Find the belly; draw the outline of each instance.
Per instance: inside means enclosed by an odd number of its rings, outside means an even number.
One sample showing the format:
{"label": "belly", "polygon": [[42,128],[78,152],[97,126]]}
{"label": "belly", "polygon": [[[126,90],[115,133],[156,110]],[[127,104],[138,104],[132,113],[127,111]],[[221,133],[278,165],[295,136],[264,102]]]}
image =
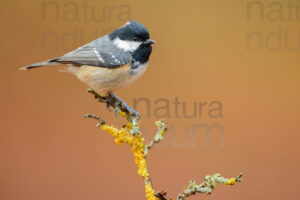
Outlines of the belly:
{"label": "belly", "polygon": [[76,75],[78,79],[87,84],[97,92],[101,94],[105,94],[108,92],[113,91],[122,87],[126,86],[130,84],[134,81],[141,75],[142,75],[145,70],[147,66],[142,66],[142,68],[132,71],[129,64],[112,69],[100,67],[88,66],[87,65],[81,66],[75,66],[71,65],[67,66],[67,71],[68,71]]}

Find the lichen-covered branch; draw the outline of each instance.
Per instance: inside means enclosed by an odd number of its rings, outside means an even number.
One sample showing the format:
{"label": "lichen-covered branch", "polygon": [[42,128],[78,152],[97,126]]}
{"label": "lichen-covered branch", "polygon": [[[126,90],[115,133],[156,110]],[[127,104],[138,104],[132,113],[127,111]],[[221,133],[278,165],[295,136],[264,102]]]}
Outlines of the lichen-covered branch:
{"label": "lichen-covered branch", "polygon": [[[102,123],[105,121],[100,121],[103,122],[99,124],[99,127],[111,135],[114,136],[115,140],[114,140],[116,144],[120,145],[124,143],[126,143],[131,146],[131,150],[133,153],[135,158],[135,162],[138,168],[138,174],[143,177],[145,184],[146,196],[148,200],[156,200],[155,195],[154,197],[155,192],[152,186],[151,178],[147,169],[147,166],[146,157],[144,153],[145,149],[144,138],[141,137],[141,134],[132,134],[131,132],[133,128],[133,124],[129,122],[126,126],[120,129],[118,129],[112,126],[106,125],[108,124]],[[93,119],[99,120],[99,117],[95,117],[94,115],[86,115],[86,117],[95,118]],[[137,127],[140,124],[136,124]]]}
{"label": "lichen-covered branch", "polygon": [[157,144],[164,139],[164,134],[167,132],[168,128],[164,121],[162,120],[155,122],[156,126],[158,127],[158,131],[156,133],[154,137],[148,145],[146,145],[145,152],[144,152],[147,157],[149,150],[154,146],[152,145]]}
{"label": "lichen-covered branch", "polygon": [[[131,146],[131,150],[133,153],[138,170],[138,174],[143,178],[145,186],[146,196],[148,200],[171,200],[171,198],[167,197],[167,193],[163,191],[161,192],[156,192],[153,188],[151,178],[147,168],[147,155],[149,154],[149,150],[157,143],[164,139],[164,135],[167,130],[167,126],[163,120],[157,121],[155,124],[157,125],[158,129],[154,137],[148,145],[146,145],[139,128],[140,118],[138,113],[117,96],[111,93],[106,96],[100,96],[94,91],[90,89],[89,92],[93,94],[95,98],[101,102],[106,103],[107,107],[112,107],[115,109],[115,113],[123,117],[128,120],[127,125],[120,129],[114,127],[106,124],[104,120],[100,117],[94,114],[88,114],[84,116],[87,118],[92,118],[99,121],[98,127],[111,135],[115,138],[115,143],[119,145],[125,143]],[[227,185],[232,185],[236,183],[241,181],[242,174],[235,178],[226,179],[219,174],[215,174],[211,176],[206,176],[205,181],[199,184],[192,180],[189,185],[185,188],[183,192],[178,195],[177,200],[183,200],[192,195],[199,193],[203,193],[210,194],[212,190],[216,187],[216,183]]]}
{"label": "lichen-covered branch", "polygon": [[91,118],[96,120],[99,121],[99,124],[95,125],[98,127],[105,124],[105,122],[101,117],[94,114],[87,114],[83,116],[85,117],[83,118]]}
{"label": "lichen-covered branch", "polygon": [[209,177],[209,175],[205,177],[205,181],[199,184],[196,184],[195,180],[191,180],[189,184],[184,190],[184,191],[177,196],[177,200],[183,200],[192,195],[194,195],[197,193],[202,193],[211,194],[212,190],[216,187],[216,183],[222,184],[225,185],[233,185],[237,182],[241,182],[242,178],[242,174],[241,174],[235,178],[233,178],[227,179],[223,177],[218,173],[215,174]]}

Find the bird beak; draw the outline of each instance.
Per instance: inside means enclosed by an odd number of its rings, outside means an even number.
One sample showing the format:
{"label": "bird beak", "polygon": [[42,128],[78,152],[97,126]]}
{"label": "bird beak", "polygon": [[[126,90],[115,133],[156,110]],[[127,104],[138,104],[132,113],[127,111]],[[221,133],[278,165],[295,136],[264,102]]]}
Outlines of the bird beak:
{"label": "bird beak", "polygon": [[149,45],[157,43],[156,42],[156,41],[151,39],[147,39],[144,43],[145,44],[149,44]]}

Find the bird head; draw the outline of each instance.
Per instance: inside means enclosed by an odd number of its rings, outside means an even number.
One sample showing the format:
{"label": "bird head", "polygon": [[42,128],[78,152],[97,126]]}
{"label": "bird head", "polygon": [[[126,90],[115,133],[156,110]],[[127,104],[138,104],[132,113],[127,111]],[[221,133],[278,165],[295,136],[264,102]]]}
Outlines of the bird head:
{"label": "bird head", "polygon": [[155,41],[151,39],[148,31],[146,27],[139,23],[133,20],[130,20],[132,21],[126,23],[125,25],[109,34],[109,38],[113,41],[113,44],[117,46],[119,48],[125,50],[123,51],[135,52],[141,45],[147,47],[151,48],[151,45],[155,43]]}

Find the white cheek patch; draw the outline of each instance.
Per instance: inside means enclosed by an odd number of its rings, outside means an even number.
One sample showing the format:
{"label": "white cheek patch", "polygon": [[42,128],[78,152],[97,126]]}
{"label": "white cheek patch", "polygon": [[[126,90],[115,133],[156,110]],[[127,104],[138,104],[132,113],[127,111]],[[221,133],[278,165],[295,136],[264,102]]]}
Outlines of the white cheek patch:
{"label": "white cheek patch", "polygon": [[124,50],[125,51],[133,52],[138,49],[138,48],[142,43],[143,42],[134,41],[130,41],[122,40],[118,37],[113,40],[113,44],[117,46],[119,48]]}

